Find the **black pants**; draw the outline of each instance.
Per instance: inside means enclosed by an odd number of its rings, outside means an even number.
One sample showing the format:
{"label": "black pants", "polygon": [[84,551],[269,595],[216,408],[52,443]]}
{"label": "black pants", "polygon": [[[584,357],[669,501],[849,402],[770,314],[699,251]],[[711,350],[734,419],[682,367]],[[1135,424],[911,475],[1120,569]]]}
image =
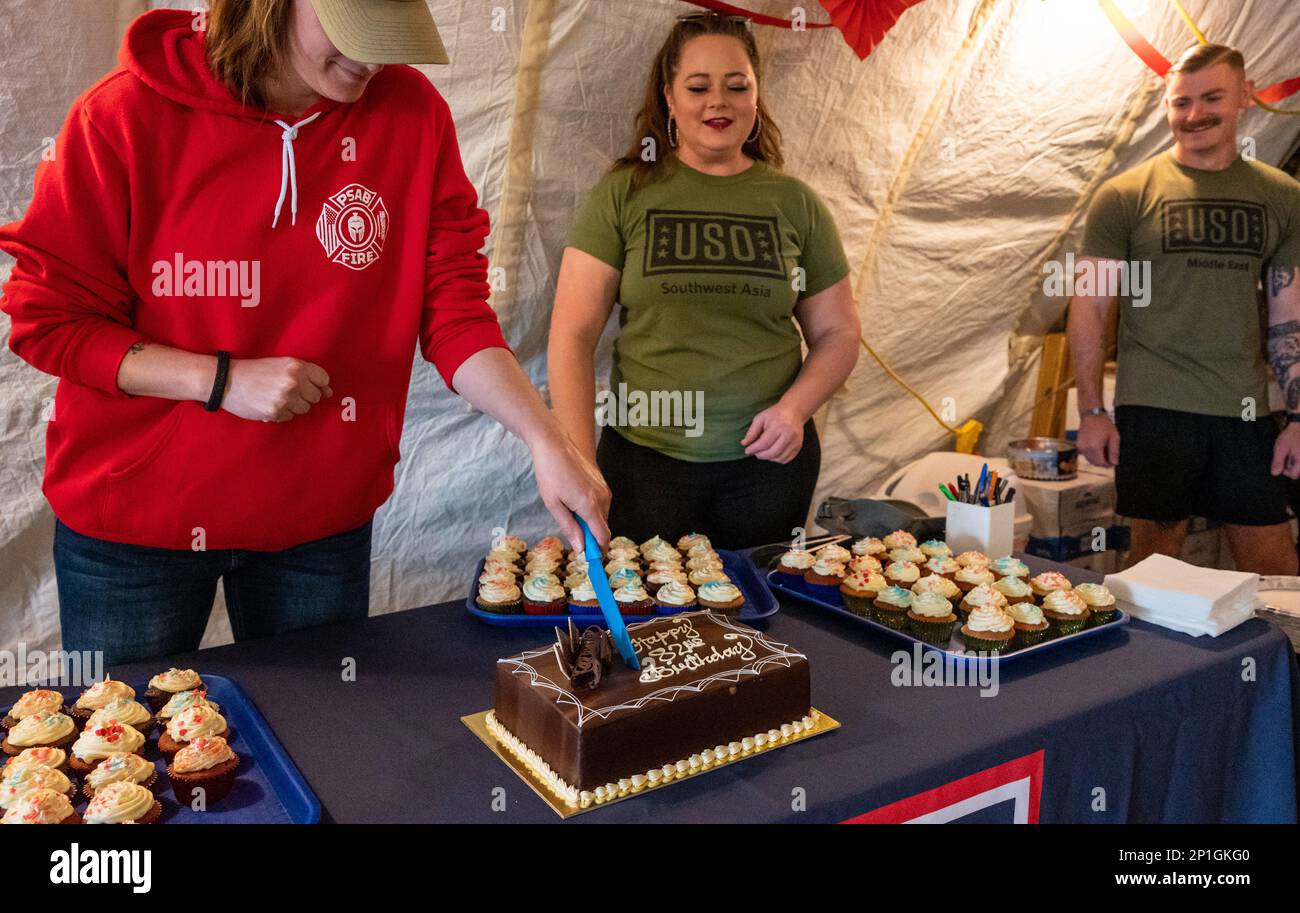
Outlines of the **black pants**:
{"label": "black pants", "polygon": [[610,427],[602,429],[596,461],[613,493],[609,524],[613,535],[625,535],[639,542],[657,534],[672,542],[685,533],[699,532],[708,536],[716,549],[739,549],[792,538],[792,529],[805,524],[820,469],[820,444],[813,421],[806,423],[801,451],[786,465],[753,457],[719,462],[693,462],[676,459],[630,441]]}

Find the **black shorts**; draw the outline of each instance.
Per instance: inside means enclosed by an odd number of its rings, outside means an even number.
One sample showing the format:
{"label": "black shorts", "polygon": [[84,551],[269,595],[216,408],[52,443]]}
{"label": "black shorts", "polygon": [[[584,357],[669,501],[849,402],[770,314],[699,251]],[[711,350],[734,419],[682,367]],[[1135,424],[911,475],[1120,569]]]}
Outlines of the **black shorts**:
{"label": "black shorts", "polygon": [[1278,434],[1277,421],[1268,413],[1251,422],[1239,418],[1198,414],[1145,406],[1129,405],[1116,407],[1116,423],[1120,437],[1120,456],[1115,475],[1117,511],[1121,516],[1173,523],[1195,515],[1234,525],[1261,526],[1286,522],[1288,493],[1286,477],[1271,475],[1273,447]]}

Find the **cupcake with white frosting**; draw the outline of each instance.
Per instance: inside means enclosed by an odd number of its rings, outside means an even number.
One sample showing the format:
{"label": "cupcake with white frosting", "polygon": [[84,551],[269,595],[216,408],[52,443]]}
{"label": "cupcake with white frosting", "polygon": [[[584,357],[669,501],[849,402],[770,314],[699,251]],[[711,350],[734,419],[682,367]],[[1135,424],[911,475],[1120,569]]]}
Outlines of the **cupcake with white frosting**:
{"label": "cupcake with white frosting", "polygon": [[1083,628],[1087,622],[1090,612],[1088,605],[1080,596],[1071,589],[1058,589],[1047,593],[1043,598],[1041,607],[1044,615],[1050,624],[1053,632],[1057,636],[1065,636],[1075,633]]}
{"label": "cupcake with white frosting", "polygon": [[90,801],[84,813],[85,824],[155,824],[161,815],[161,805],[150,790],[138,784],[130,782],[109,783],[96,792],[95,798]]}
{"label": "cupcake with white frosting", "polygon": [[17,754],[8,758],[3,768],[0,768],[0,776],[11,764],[34,762],[58,770],[67,772],[67,751],[63,749],[47,747],[32,747],[24,749]]}
{"label": "cupcake with white frosting", "polygon": [[567,597],[565,589],[554,575],[547,573],[528,578],[522,588],[523,609],[525,614],[534,615],[549,615],[564,614],[567,609]]}
{"label": "cupcake with white frosting", "polygon": [[873,537],[865,537],[855,541],[850,549],[851,553],[856,556],[871,556],[879,558],[879,556],[884,555],[888,550],[881,539]]}
{"label": "cupcake with white frosting", "polygon": [[1085,583],[1072,588],[1088,607],[1090,613],[1087,627],[1095,627],[1105,624],[1115,619],[1119,611],[1115,597],[1104,585],[1092,583]]}
{"label": "cupcake with white frosting", "polygon": [[953,576],[954,581],[963,592],[968,592],[982,585],[991,585],[995,580],[995,575],[985,567],[976,565],[960,566]]}
{"label": "cupcake with white frosting", "polygon": [[77,727],[72,717],[67,714],[42,710],[21,720],[9,730],[0,746],[7,755],[12,756],[20,755],[27,748],[53,748],[67,751],[77,739]]}
{"label": "cupcake with white frosting", "polygon": [[6,811],[13,807],[24,794],[34,789],[44,788],[53,790],[67,796],[70,800],[75,799],[76,789],[72,782],[65,773],[32,760],[18,763],[15,758],[15,763],[6,764],[0,777],[0,808]]}
{"label": "cupcake with white frosting", "polygon": [[893,630],[905,630],[907,623],[907,612],[911,609],[912,595],[910,590],[897,586],[887,586],[878,592],[873,604],[873,618]]}
{"label": "cupcake with white frosting", "polygon": [[984,604],[972,611],[960,630],[968,651],[972,652],[995,653],[1006,652],[1015,637],[1015,621],[1004,609],[992,604]]}
{"label": "cupcake with white frosting", "polygon": [[1060,590],[1069,590],[1073,588],[1071,583],[1061,572],[1049,571],[1033,576],[1028,580],[1035,596],[1041,603],[1049,593]]}
{"label": "cupcake with white frosting", "polygon": [[1006,576],[996,580],[992,585],[995,589],[1006,597],[1008,604],[1013,604],[1025,602],[1034,603],[1035,599],[1032,588],[1025,579],[1017,576]]}
{"label": "cupcake with white frosting", "polygon": [[1010,555],[994,559],[989,566],[990,570],[1000,578],[1012,577],[1019,578],[1029,578],[1030,568],[1021,560]]}
{"label": "cupcake with white frosting", "polygon": [[990,584],[984,583],[967,592],[959,604],[959,609],[964,619],[981,607],[990,606],[1006,610],[1008,603],[1006,597]]}
{"label": "cupcake with white frosting", "polygon": [[1006,611],[1013,618],[1015,634],[1013,645],[1018,648],[1034,646],[1046,639],[1050,626],[1038,605],[1031,600],[1012,603],[1007,606]]}
{"label": "cupcake with white frosting", "polygon": [[803,549],[791,548],[781,555],[776,565],[777,581],[786,585],[802,581],[807,570],[812,567],[816,559],[812,552]]}
{"label": "cupcake with white frosting", "polygon": [[831,592],[838,590],[846,575],[843,564],[819,555],[805,573],[804,578],[806,587],[810,593],[821,596],[830,595]]}
{"label": "cupcake with white frosting", "polygon": [[211,707],[215,711],[221,711],[218,703],[209,699],[206,690],[196,689],[187,691],[179,692],[171,697],[158,712],[155,717],[155,723],[159,729],[164,729],[169,721],[177,714],[193,706],[202,705]]}
{"label": "cupcake with white frosting", "polygon": [[928,559],[924,566],[925,570],[930,574],[942,576],[950,580],[955,580],[955,575],[962,568],[952,556],[939,555]]}
{"label": "cupcake with white frosting", "polygon": [[958,620],[951,603],[936,591],[913,594],[907,616],[907,629],[923,641],[935,646],[947,647],[951,639],[953,630]]}
{"label": "cupcake with white frosting", "polygon": [[223,737],[198,737],[175,754],[167,768],[168,777],[172,784],[177,801],[185,806],[192,806],[195,792],[202,790],[205,805],[221,801],[229,794],[234,782],[239,759]]}
{"label": "cupcake with white frosting", "polygon": [[186,744],[200,737],[220,736],[229,740],[230,732],[227,722],[221,714],[207,706],[194,706],[183,711],[172,718],[163,733],[159,736],[158,747],[161,752],[170,758]]}
{"label": "cupcake with white frosting", "polygon": [[676,542],[676,546],[679,552],[685,553],[692,547],[701,541],[708,543],[709,541],[708,537],[700,533],[692,532],[680,536]]}
{"label": "cupcake with white frosting", "polygon": [[37,788],[24,793],[4,814],[0,820],[0,824],[80,824],[83,820],[74,810],[71,802],[67,795],[53,789]]}
{"label": "cupcake with white frosting", "polygon": [[601,615],[598,599],[589,578],[585,574],[581,582],[570,589],[568,607],[570,613],[577,615]]}
{"label": "cupcake with white frosting", "polygon": [[941,575],[927,574],[916,581],[910,588],[914,596],[929,592],[936,593],[951,603],[958,603],[964,595],[960,588],[950,579]]}
{"label": "cupcake with white frosting", "polygon": [[71,707],[64,711],[75,720],[78,727],[83,726],[93,712],[118,699],[135,699],[136,693],[132,687],[122,682],[106,677],[103,681],[92,684],[89,688],[85,689]]}
{"label": "cupcake with white frosting", "polygon": [[870,555],[853,555],[846,565],[846,573],[850,574],[858,572],[862,572],[883,574],[883,566],[881,561],[877,557]]}
{"label": "cupcake with white frosting", "polygon": [[645,579],[645,585],[648,592],[653,596],[657,596],[659,589],[672,581],[684,586],[688,585],[688,577],[686,572],[672,568],[660,567],[649,572]]}
{"label": "cupcake with white frosting", "polygon": [[689,584],[698,589],[700,587],[709,582],[725,582],[730,580],[721,568],[709,567],[694,570],[689,572],[688,577]]}
{"label": "cupcake with white frosting", "polygon": [[830,543],[815,550],[814,554],[816,558],[821,558],[841,564],[846,564],[852,557],[852,553],[847,549],[836,543]]}
{"label": "cupcake with white frosting", "polygon": [[888,554],[888,558],[890,562],[907,562],[919,565],[923,564],[929,560],[930,556],[928,556],[918,547],[902,547],[891,549]]}
{"label": "cupcake with white frosting", "polygon": [[937,557],[949,557],[953,554],[951,549],[943,540],[933,539],[922,541],[918,547],[927,559]]}
{"label": "cupcake with white frosting", "polygon": [[475,601],[478,609],[495,614],[522,614],[522,591],[516,583],[496,580],[480,584]]}
{"label": "cupcake with white frosting", "polygon": [[154,715],[145,705],[130,699],[117,699],[94,712],[83,728],[92,729],[108,721],[113,720],[136,729],[146,737],[151,734],[154,724]]}
{"label": "cupcake with white frosting", "polygon": [[969,550],[956,555],[956,560],[961,567],[982,567],[986,568],[990,566],[992,561],[987,555],[976,550]]}
{"label": "cupcake with white frosting", "polygon": [[639,581],[631,581],[619,587],[613,591],[613,597],[621,615],[628,616],[642,616],[654,614],[654,601]]}
{"label": "cupcake with white frosting", "polygon": [[895,560],[885,567],[884,574],[887,581],[892,585],[908,588],[920,578],[921,574],[918,565],[912,561]]}
{"label": "cupcake with white frosting", "polygon": [[64,699],[60,692],[47,689],[36,689],[24,693],[11,707],[9,711],[0,723],[4,730],[10,729],[25,717],[33,715],[43,710],[56,713],[62,712]]}
{"label": "cupcake with white frosting", "polygon": [[697,604],[697,598],[695,592],[684,580],[670,579],[658,587],[654,595],[657,613],[661,615],[669,615],[694,609]]}
{"label": "cupcake with white frosting", "polygon": [[112,783],[123,782],[131,782],[150,789],[157,781],[157,769],[154,763],[134,753],[124,752],[114,752],[101,759],[83,779],[82,790],[87,799],[92,799],[97,791]]}
{"label": "cupcake with white frosting", "polygon": [[882,542],[885,548],[890,550],[898,548],[911,548],[917,546],[917,541],[914,535],[904,530],[896,530],[883,538]]}
{"label": "cupcake with white frosting", "polygon": [[120,722],[110,717],[102,717],[94,725],[88,724],[71,747],[69,763],[73,771],[83,776],[89,773],[95,765],[111,754],[118,752],[140,753],[146,742],[144,735],[132,726]]}
{"label": "cupcake with white frosting", "polygon": [[192,669],[179,669],[174,667],[152,677],[145,692],[145,700],[155,714],[171,696],[178,692],[197,689],[206,689],[206,686],[196,671]]}
{"label": "cupcake with white frosting", "polygon": [[889,585],[884,576],[878,572],[867,570],[859,570],[848,574],[839,587],[845,609],[852,613],[861,617],[871,617],[874,601],[879,593]]}
{"label": "cupcake with white frosting", "polygon": [[734,615],[740,612],[745,602],[745,598],[741,590],[728,580],[713,580],[705,583],[698,588],[697,595],[698,604],[701,608],[719,611],[729,615]]}

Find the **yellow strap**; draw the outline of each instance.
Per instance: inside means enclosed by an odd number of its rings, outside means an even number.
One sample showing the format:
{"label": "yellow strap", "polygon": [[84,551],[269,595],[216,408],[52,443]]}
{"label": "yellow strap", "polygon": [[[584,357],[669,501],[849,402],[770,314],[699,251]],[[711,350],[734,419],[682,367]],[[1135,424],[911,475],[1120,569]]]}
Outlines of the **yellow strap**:
{"label": "yellow strap", "polygon": [[969,420],[959,428],[954,427],[943,420],[921,394],[903,380],[881,357],[867,342],[864,336],[860,336],[861,345],[894,381],[917,400],[940,426],[956,436],[955,448],[956,452],[973,453],[983,427],[981,423],[973,419]]}

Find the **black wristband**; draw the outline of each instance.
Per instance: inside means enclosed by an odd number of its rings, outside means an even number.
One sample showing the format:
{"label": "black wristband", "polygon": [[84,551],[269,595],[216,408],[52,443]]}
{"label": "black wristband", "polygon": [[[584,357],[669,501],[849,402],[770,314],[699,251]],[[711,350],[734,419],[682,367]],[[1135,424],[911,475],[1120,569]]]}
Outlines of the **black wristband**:
{"label": "black wristband", "polygon": [[1300,422],[1300,413],[1294,412],[1287,412],[1286,416],[1288,423],[1295,423]]}
{"label": "black wristband", "polygon": [[223,400],[229,371],[230,353],[223,351],[216,352],[217,360],[217,369],[211,394],[204,406],[205,410],[211,412],[218,411]]}

